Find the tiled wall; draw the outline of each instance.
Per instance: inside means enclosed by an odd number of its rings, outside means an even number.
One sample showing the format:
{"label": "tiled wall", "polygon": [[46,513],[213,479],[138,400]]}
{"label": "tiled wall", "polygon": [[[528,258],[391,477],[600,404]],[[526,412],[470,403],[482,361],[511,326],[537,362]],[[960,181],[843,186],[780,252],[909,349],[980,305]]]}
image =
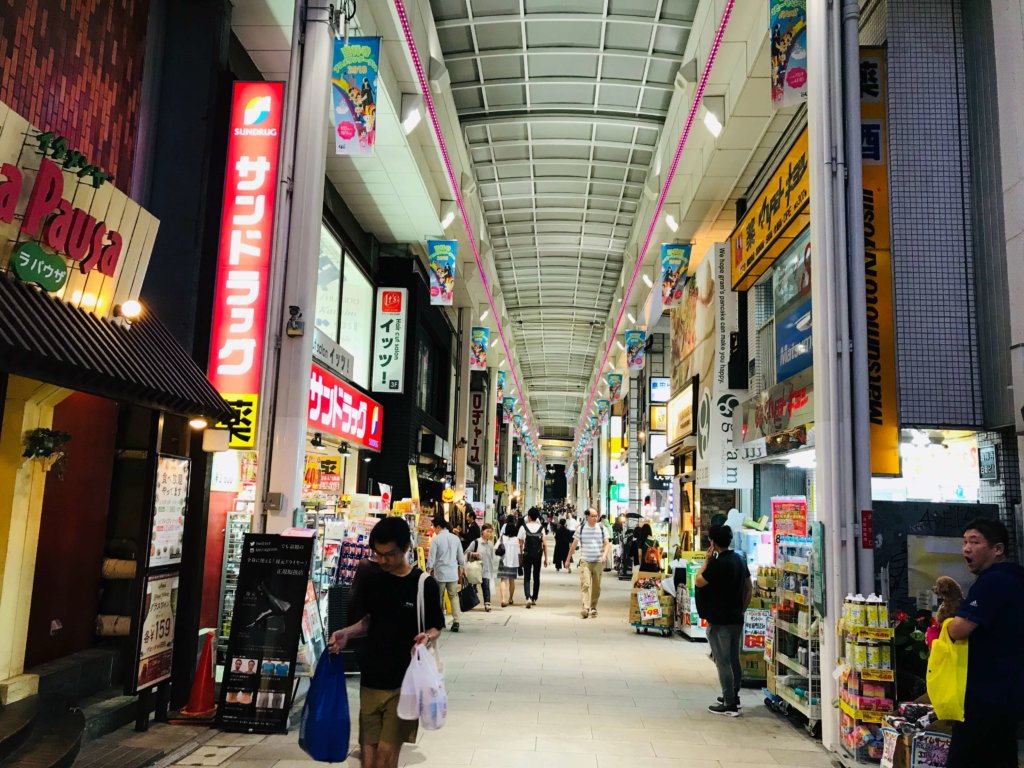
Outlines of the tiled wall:
{"label": "tiled wall", "polygon": [[91,161],[114,175],[116,186],[124,192],[129,189],[138,115],[149,0],[0,0],[0,99],[36,126],[64,135]]}
{"label": "tiled wall", "polygon": [[889,118],[891,201],[901,420],[906,425],[980,426],[983,418],[977,354],[969,177],[969,145],[960,0],[888,0],[887,7],[889,74]]}

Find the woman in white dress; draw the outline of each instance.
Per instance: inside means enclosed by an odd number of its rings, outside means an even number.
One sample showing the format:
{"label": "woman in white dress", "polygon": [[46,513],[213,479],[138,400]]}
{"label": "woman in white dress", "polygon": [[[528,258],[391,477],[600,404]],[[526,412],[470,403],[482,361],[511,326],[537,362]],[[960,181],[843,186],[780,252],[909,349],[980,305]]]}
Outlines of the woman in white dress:
{"label": "woman in white dress", "polygon": [[502,529],[497,552],[505,551],[500,556],[498,573],[501,607],[514,604],[514,594],[520,560],[520,546],[517,527],[514,519],[510,519]]}

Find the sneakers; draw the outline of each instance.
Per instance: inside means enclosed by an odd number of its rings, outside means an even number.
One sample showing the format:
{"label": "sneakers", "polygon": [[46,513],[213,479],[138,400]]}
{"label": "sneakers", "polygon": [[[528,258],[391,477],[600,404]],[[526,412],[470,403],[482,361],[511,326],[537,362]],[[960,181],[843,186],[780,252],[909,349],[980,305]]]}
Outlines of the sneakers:
{"label": "sneakers", "polygon": [[588,611],[585,609],[581,611],[581,618],[586,619],[590,615]]}
{"label": "sneakers", "polygon": [[589,614],[590,618],[596,618],[598,614],[596,609],[592,608],[591,610],[590,608]]}
{"label": "sneakers", "polygon": [[491,605],[489,602],[484,604],[484,608],[485,612],[491,612]]}
{"label": "sneakers", "polygon": [[454,622],[451,627],[450,630],[452,632],[459,632],[460,628],[460,626],[459,622]]}
{"label": "sneakers", "polygon": [[739,707],[735,705],[730,706],[723,703],[708,706],[708,711],[712,713],[729,717],[740,717],[740,712]]}
{"label": "sneakers", "polygon": [[525,605],[527,609],[531,608],[534,604],[533,600],[527,599]]}
{"label": "sneakers", "polygon": [[[742,703],[739,698],[737,694],[737,706],[736,704],[738,710],[742,710]],[[716,697],[719,704],[723,705],[726,703],[724,697]]]}

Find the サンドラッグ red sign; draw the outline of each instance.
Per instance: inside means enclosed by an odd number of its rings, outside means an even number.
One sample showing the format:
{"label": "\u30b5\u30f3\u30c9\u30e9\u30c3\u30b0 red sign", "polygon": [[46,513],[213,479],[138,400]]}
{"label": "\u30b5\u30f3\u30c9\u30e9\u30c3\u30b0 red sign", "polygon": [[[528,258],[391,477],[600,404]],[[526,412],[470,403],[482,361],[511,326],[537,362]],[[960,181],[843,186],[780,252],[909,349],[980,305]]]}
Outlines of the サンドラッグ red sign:
{"label": "\u30b5\u30f3\u30c9\u30e9\u30c3\u30b0 red sign", "polygon": [[327,432],[342,439],[376,451],[380,451],[383,422],[383,409],[381,405],[313,363],[311,370],[309,395],[308,426],[315,431]]}

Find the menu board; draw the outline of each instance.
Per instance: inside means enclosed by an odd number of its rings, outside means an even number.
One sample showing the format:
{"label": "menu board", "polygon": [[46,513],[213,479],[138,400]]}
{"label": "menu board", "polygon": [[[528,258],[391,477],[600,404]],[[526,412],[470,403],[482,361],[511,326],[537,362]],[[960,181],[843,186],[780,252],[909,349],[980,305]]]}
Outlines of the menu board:
{"label": "menu board", "polygon": [[148,568],[153,568],[180,564],[182,555],[184,524],[188,498],[190,467],[190,459],[165,456],[159,456],[154,501],[154,510]]}
{"label": "menu board", "polygon": [[175,614],[177,609],[179,580],[177,574],[161,574],[148,576],[143,607],[137,670],[136,691],[147,688],[170,678],[173,648]]}
{"label": "menu board", "polygon": [[293,683],[304,610],[309,590],[309,575],[314,543],[312,538],[262,534],[246,534],[242,550],[230,636],[217,716],[217,726],[228,731],[255,733],[286,733]]}

